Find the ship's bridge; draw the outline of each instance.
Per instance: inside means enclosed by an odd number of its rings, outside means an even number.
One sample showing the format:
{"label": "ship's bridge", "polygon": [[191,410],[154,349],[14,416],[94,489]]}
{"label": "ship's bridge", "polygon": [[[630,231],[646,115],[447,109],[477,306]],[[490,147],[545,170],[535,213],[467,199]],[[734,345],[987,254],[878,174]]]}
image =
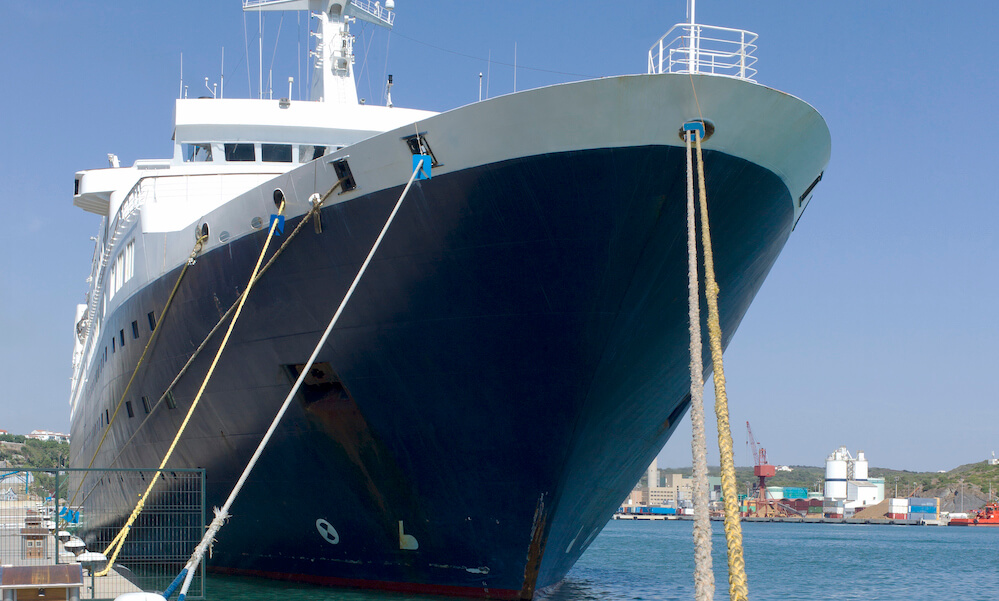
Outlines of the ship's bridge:
{"label": "ship's bridge", "polygon": [[174,162],[209,161],[219,163],[252,161],[302,163],[312,160],[331,150],[350,145],[383,132],[428,118],[436,114],[430,111],[358,104],[336,105],[313,101],[241,99],[180,99],[176,101],[174,135],[175,147]]}

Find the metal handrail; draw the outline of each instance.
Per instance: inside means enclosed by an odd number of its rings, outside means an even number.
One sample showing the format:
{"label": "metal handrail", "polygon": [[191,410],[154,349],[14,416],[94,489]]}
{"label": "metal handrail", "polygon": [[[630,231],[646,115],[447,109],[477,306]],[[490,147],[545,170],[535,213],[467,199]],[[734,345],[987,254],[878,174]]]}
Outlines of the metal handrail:
{"label": "metal handrail", "polygon": [[744,30],[687,23],[681,23],[675,25],[650,48],[648,58],[648,74],[673,73],[700,73],[729,76],[754,82],[757,71],[754,66],[758,58],[754,55],[758,34]]}

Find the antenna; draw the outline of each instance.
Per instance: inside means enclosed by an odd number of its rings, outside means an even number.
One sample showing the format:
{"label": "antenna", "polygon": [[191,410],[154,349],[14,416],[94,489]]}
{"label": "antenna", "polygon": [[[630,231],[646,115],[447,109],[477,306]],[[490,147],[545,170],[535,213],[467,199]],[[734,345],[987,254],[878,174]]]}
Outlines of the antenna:
{"label": "antenna", "polygon": [[517,90],[517,42],[515,42],[514,53],[514,68],[513,87],[513,91],[516,92]]}
{"label": "antenna", "polygon": [[262,100],[262,11],[258,13],[258,98]]}
{"label": "antenna", "polygon": [[393,85],[393,74],[388,74],[387,86],[386,93],[387,100],[386,101],[386,107],[392,107],[393,105],[391,97],[391,89]]}
{"label": "antenna", "polygon": [[290,100],[292,97],[292,90],[294,79],[294,77],[289,76],[288,79],[288,83],[289,87],[288,92],[288,99]]}
{"label": "antenna", "polygon": [[182,97],[184,93],[183,72],[183,54],[181,51],[180,56],[180,86],[179,95]]}
{"label": "antenna", "polygon": [[482,99],[482,82],[483,74],[481,71],[479,74],[479,91],[478,100],[481,101]]}
{"label": "antenna", "polygon": [[222,98],[224,97],[224,46],[222,46],[221,53],[221,61],[220,84],[220,90],[219,97]]}

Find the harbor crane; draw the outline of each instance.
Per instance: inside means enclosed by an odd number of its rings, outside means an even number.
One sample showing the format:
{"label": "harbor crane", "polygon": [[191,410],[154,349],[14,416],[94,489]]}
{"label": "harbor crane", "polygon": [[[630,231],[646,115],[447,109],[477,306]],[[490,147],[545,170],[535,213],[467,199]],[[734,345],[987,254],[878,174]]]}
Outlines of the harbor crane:
{"label": "harbor crane", "polygon": [[754,462],[754,476],[758,478],[757,489],[755,499],[747,499],[747,517],[786,517],[800,514],[774,499],[767,499],[766,479],[776,476],[776,467],[768,463],[765,448],[759,445],[755,439],[749,422],[747,420],[748,443],[752,451]]}

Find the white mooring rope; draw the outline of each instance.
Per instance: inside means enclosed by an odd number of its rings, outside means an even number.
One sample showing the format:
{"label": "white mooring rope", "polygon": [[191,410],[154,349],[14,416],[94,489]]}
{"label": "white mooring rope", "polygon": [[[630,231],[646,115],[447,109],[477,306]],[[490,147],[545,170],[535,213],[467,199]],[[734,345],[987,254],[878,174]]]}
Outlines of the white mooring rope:
{"label": "white mooring rope", "polygon": [[[409,191],[414,180],[424,166],[418,162],[400,197],[376,240],[309,359],[279,410],[236,484],[221,509],[215,508],[215,516],[205,534],[181,574],[186,573],[179,597],[179,601],[183,601],[199,564],[217,534],[229,516],[229,510],[263,451],[312,367],[368,266]],[[173,592],[170,588],[164,598]]]}
{"label": "white mooring rope", "polygon": [[694,577],[696,601],[712,601],[715,585],[712,567],[712,530],[708,509],[708,495],[705,420],[703,397],[702,339],[700,325],[698,268],[697,261],[693,163],[690,137],[698,135],[696,130],[688,130],[686,134],[687,200],[687,230],[689,307],[691,395],[690,408],[693,434],[692,441],[694,491],[694,519],[693,534],[695,545],[695,568]]}

